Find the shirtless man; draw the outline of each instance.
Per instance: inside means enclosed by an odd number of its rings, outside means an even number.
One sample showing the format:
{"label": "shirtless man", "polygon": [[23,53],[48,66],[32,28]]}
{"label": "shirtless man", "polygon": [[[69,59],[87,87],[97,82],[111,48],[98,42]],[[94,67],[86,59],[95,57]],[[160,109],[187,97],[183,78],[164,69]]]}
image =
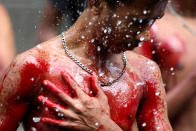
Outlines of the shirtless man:
{"label": "shirtless man", "polygon": [[[184,49],[180,55],[175,55],[179,60],[179,64],[183,66],[180,70],[176,69],[175,76],[170,76],[171,80],[172,77],[176,79],[176,82],[174,83],[171,82],[167,83],[167,96],[169,115],[172,121],[173,126],[175,131],[191,131],[196,130],[196,69],[195,71],[196,63],[195,57],[196,43],[196,7],[195,9],[196,1],[194,0],[172,0],[168,7],[170,8],[167,11],[165,16],[161,20],[157,22],[158,29],[156,37],[160,40],[167,39],[169,40],[168,36],[177,36],[179,41],[185,45],[180,45],[177,43],[172,46],[174,50],[180,50]],[[177,14],[177,15],[173,12],[174,10]],[[179,16],[180,17],[182,21],[179,20]],[[185,26],[182,24],[186,24]],[[167,30],[167,32],[164,31]]]}
{"label": "shirtless man", "polygon": [[167,97],[169,117],[173,125],[175,131],[191,131],[196,130],[196,95],[196,81],[196,69],[195,71],[196,63],[195,56],[196,44],[195,46],[196,40],[196,7],[195,9],[196,1],[194,0],[173,0],[168,4],[168,8],[163,18],[155,23],[155,26],[153,25],[152,31],[154,39],[154,42],[149,45],[155,45],[149,50],[150,47],[146,44],[142,47],[143,53],[146,56],[153,59],[152,55],[153,49],[154,51],[153,56],[157,56],[155,60],[159,63],[163,77],[163,80],[166,84]]}
{"label": "shirtless man", "polygon": [[1,15],[0,20],[0,76],[2,75],[5,70],[10,64],[13,59],[15,54],[14,37],[12,28],[11,24],[10,19],[7,12],[5,8],[0,4],[0,17]]}
{"label": "shirtless man", "polygon": [[[145,40],[147,36],[148,30],[156,18],[161,18],[168,0],[131,0],[123,1],[115,0],[111,1],[101,0],[88,0],[88,7],[73,26],[61,36],[40,45],[32,49],[17,56],[7,72],[2,79],[0,85],[0,101],[1,105],[0,112],[0,130],[5,130],[9,131],[16,130],[19,122],[23,122],[24,130],[36,130],[40,131],[47,130],[77,130],[77,126],[81,126],[80,130],[130,131],[136,124],[135,119],[140,130],[157,130],[168,131],[172,130],[167,117],[167,109],[164,89],[159,69],[155,63],[144,57],[129,51],[122,54],[122,51],[131,50],[138,45],[139,40]],[[56,122],[67,120],[61,125],[54,125],[46,124],[47,120],[55,121],[57,118],[54,111],[46,107],[43,103],[47,104],[52,101],[66,107],[68,114],[63,113],[62,118]],[[63,101],[59,99],[50,90],[60,92],[62,91],[71,96],[59,94]],[[62,80],[61,73],[67,71],[63,77],[65,81]],[[80,89],[91,96],[90,97],[82,93]],[[80,86],[75,85],[74,78]],[[95,82],[95,77],[97,77],[99,82]],[[37,97],[43,102],[39,103]],[[66,110],[57,109],[62,112]],[[101,89],[97,84],[101,84]],[[56,85],[49,86],[53,83]],[[91,94],[95,94],[94,98]],[[64,104],[65,100],[67,105]]]}

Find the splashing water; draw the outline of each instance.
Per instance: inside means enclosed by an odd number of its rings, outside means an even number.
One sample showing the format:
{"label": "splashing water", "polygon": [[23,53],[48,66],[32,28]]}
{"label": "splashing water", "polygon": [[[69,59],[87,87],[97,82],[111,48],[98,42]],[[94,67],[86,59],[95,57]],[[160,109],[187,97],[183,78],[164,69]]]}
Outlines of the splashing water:
{"label": "splashing water", "polygon": [[95,126],[99,126],[99,123],[97,122],[96,121]]}
{"label": "splashing water", "polygon": [[40,122],[41,118],[40,120],[40,117],[34,117],[32,118],[34,123],[36,123]]}
{"label": "splashing water", "polygon": [[143,122],[142,127],[145,127],[146,125],[146,123],[144,123]]}

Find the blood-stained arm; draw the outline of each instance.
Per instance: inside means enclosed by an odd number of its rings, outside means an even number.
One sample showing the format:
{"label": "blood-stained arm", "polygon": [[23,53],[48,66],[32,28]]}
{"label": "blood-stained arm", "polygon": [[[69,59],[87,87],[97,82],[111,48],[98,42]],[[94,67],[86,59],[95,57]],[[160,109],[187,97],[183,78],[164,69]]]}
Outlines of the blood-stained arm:
{"label": "blood-stained arm", "polygon": [[0,130],[3,131],[14,131],[16,130],[26,111],[28,106],[28,104],[24,102],[22,102],[20,98],[23,93],[22,90],[20,93],[19,90],[19,84],[21,80],[19,72],[20,68],[17,59],[15,59],[13,63],[10,66],[8,70],[2,77],[0,83]]}
{"label": "blood-stained arm", "polygon": [[10,66],[8,70],[1,79],[0,82],[0,131],[16,131],[17,128],[19,124],[19,122],[21,122],[27,111],[31,101],[36,94],[36,90],[38,86],[39,82],[38,82],[41,76],[40,74],[45,71],[45,64],[41,63],[41,61],[36,60],[35,57],[31,57],[33,56],[26,54],[28,53],[24,53],[22,54],[17,56]]}
{"label": "blood-stained arm", "polygon": [[148,64],[147,69],[145,69],[142,71],[146,73],[144,73],[144,78],[146,82],[143,93],[143,98],[140,105],[139,109],[137,113],[137,120],[138,126],[140,130],[149,131],[149,130],[156,131],[171,131],[172,129],[168,119],[167,112],[166,96],[162,80],[160,71],[157,65],[153,62],[149,61]]}

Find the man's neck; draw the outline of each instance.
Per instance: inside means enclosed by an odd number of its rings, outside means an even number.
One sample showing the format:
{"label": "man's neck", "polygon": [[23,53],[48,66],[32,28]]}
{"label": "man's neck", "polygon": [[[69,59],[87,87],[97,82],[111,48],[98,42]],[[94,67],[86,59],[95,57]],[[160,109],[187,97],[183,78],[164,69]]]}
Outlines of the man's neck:
{"label": "man's neck", "polygon": [[90,11],[87,9],[86,9],[77,21],[69,30],[65,32],[65,37],[67,45],[69,50],[74,50],[74,56],[75,54],[79,57],[83,57],[81,58],[88,60],[88,65],[91,65],[97,69],[104,68],[105,66],[106,61],[110,59],[112,55],[112,53],[109,53],[107,49],[108,48],[103,48],[102,39],[101,37],[104,35],[102,35],[103,31],[102,32],[100,28],[99,29],[98,18],[91,16]]}

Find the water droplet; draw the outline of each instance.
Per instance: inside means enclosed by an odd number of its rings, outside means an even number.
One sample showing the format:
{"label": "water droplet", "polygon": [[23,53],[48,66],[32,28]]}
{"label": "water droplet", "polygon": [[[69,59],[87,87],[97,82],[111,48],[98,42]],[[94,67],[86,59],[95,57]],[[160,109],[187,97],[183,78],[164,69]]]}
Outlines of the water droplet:
{"label": "water droplet", "polygon": [[143,82],[139,82],[135,84],[137,85],[135,86],[142,86],[146,84]]}
{"label": "water droplet", "polygon": [[100,72],[99,74],[99,78],[100,77],[104,76],[104,72]]}
{"label": "water droplet", "polygon": [[95,126],[99,126],[99,123],[97,122],[96,121]]}
{"label": "water droplet", "polygon": [[44,104],[47,100],[49,98],[45,97],[46,98],[42,99],[42,103]]}
{"label": "water droplet", "polygon": [[153,114],[156,115],[159,113],[157,111],[153,111]]}
{"label": "water droplet", "polygon": [[59,116],[57,117],[64,117],[64,114],[63,114],[59,112],[57,115]]}
{"label": "water droplet", "polygon": [[155,71],[156,67],[155,66],[151,66],[150,69],[153,71]]}
{"label": "water droplet", "polygon": [[148,13],[147,10],[144,10],[143,13],[145,15]]}
{"label": "water droplet", "polygon": [[113,17],[116,18],[118,16],[115,14],[113,14]]}
{"label": "water droplet", "polygon": [[97,48],[98,53],[99,52],[101,51],[101,47],[99,45]]}
{"label": "water droplet", "polygon": [[139,19],[139,22],[140,24],[143,23],[143,19]]}
{"label": "water droplet", "polygon": [[40,43],[38,46],[37,44],[37,48],[40,49],[41,49]]}
{"label": "water droplet", "polygon": [[156,92],[155,95],[158,96],[160,95],[160,92]]}
{"label": "water droplet", "polygon": [[127,44],[128,48],[131,47],[131,43],[129,43]]}
{"label": "water droplet", "polygon": [[158,131],[160,128],[159,126],[155,128],[157,128]]}
{"label": "water droplet", "polygon": [[119,26],[122,22],[123,21],[119,20],[117,22],[117,26]]}
{"label": "water droplet", "polygon": [[32,131],[36,131],[38,130],[34,127],[31,127],[31,129]]}
{"label": "water droplet", "polygon": [[127,104],[124,104],[123,107],[126,108],[127,108]]}
{"label": "water droplet", "polygon": [[174,67],[172,67],[171,66],[170,71],[174,71]]}
{"label": "water droplet", "polygon": [[85,36],[82,35],[81,38],[84,39],[85,39]]}
{"label": "water droplet", "polygon": [[48,111],[48,107],[45,107],[45,111]]}
{"label": "water droplet", "polygon": [[133,21],[136,21],[138,19],[135,17],[133,17]]}
{"label": "water droplet", "polygon": [[143,122],[142,127],[145,127],[146,125],[146,123],[144,123]]}
{"label": "water droplet", "polygon": [[137,35],[138,35],[142,32],[139,31],[137,31]]}
{"label": "water droplet", "polygon": [[111,28],[108,28],[108,34],[110,34],[112,30]]}
{"label": "water droplet", "polygon": [[104,33],[107,33],[107,29],[104,29]]}
{"label": "water droplet", "polygon": [[150,27],[154,22],[156,20],[152,19],[154,20],[150,20],[148,24]]}
{"label": "water droplet", "polygon": [[171,75],[174,76],[175,74],[175,72],[172,72]]}
{"label": "water droplet", "polygon": [[59,108],[55,108],[57,109],[54,111],[59,112],[60,111]]}
{"label": "water droplet", "polygon": [[166,87],[167,84],[165,83],[163,83],[163,87]]}
{"label": "water droplet", "polygon": [[0,103],[0,107],[3,107],[3,105],[4,104]]}
{"label": "water droplet", "polygon": [[153,43],[154,41],[155,40],[151,39],[150,42]]}
{"label": "water droplet", "polygon": [[91,43],[94,43],[95,41],[95,39],[91,39]]}
{"label": "water droplet", "polygon": [[157,52],[154,50],[153,49],[152,54],[155,54]]}
{"label": "water droplet", "polygon": [[40,120],[40,117],[33,117],[33,122],[36,123],[40,122],[41,118]]}
{"label": "water droplet", "polygon": [[29,80],[34,81],[34,77],[33,77]]}
{"label": "water droplet", "polygon": [[125,16],[125,19],[128,19],[128,16]]}
{"label": "water droplet", "polygon": [[88,25],[92,25],[92,21],[91,23],[90,21]]}
{"label": "water droplet", "polygon": [[144,41],[146,39],[144,37],[140,37],[140,41]]}
{"label": "water droplet", "polygon": [[143,47],[141,46],[143,45],[141,41],[138,45],[138,47]]}
{"label": "water droplet", "polygon": [[130,22],[128,25],[128,27],[132,27],[130,26],[133,25],[133,22]]}
{"label": "water droplet", "polygon": [[128,38],[132,37],[129,35],[124,36],[127,38]]}

